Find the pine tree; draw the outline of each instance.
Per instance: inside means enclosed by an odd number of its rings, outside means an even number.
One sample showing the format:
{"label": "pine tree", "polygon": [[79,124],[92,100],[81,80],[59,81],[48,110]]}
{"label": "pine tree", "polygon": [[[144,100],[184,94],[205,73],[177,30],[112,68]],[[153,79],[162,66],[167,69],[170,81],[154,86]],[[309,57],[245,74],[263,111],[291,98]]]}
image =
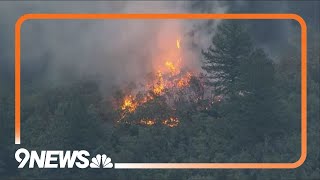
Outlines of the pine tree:
{"label": "pine tree", "polygon": [[277,114],[277,107],[274,76],[275,72],[273,62],[262,49],[255,49],[249,35],[244,28],[236,22],[230,22],[219,25],[216,33],[212,39],[212,43],[208,50],[203,52],[204,60],[203,69],[205,70],[210,81],[209,83],[215,91],[214,95],[221,95],[225,97],[224,105],[221,106],[220,113],[223,118],[231,124],[232,127],[228,127],[229,132],[226,134],[231,134],[235,135],[233,139],[236,147],[247,143],[252,145],[258,141],[262,141],[265,136],[269,136],[276,131],[279,124]]}
{"label": "pine tree", "polygon": [[208,84],[214,88],[216,95],[234,95],[240,92],[241,90],[239,85],[242,83],[241,76],[242,71],[241,70],[242,65],[240,64],[243,62],[249,57],[253,49],[252,43],[249,35],[246,31],[244,27],[237,23],[232,21],[233,22],[224,23],[218,26],[216,33],[212,39],[212,43],[207,50],[202,52],[204,59],[202,68],[206,71],[208,78],[210,82]]}
{"label": "pine tree", "polygon": [[243,77],[243,85],[242,89],[245,89],[243,96],[237,104],[242,107],[244,120],[242,124],[253,135],[252,139],[258,139],[262,140],[266,134],[268,136],[272,134],[272,133],[279,132],[279,126],[282,125],[278,118],[279,113],[278,104],[281,104],[278,100],[278,95],[276,91],[275,84],[276,86],[275,77],[275,70],[273,62],[262,49],[255,49],[251,54],[247,60],[243,64],[242,72],[244,70]]}

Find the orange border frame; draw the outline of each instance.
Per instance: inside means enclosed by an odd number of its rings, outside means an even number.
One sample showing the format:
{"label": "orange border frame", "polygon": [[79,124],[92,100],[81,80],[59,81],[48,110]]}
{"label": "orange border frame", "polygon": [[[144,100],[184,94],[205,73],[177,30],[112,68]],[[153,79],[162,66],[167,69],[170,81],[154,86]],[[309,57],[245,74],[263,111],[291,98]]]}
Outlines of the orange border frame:
{"label": "orange border frame", "polygon": [[300,24],[301,28],[301,156],[296,162],[290,163],[115,163],[115,168],[120,169],[217,169],[271,169],[296,168],[302,165],[306,159],[307,155],[307,27],[303,18],[295,14],[25,14],[18,19],[15,26],[15,144],[20,144],[20,104],[20,56],[21,58],[20,45],[21,36],[20,34],[23,23],[28,20],[48,20],[52,19],[59,20],[88,20],[111,19],[188,19],[249,19],[268,20],[272,19],[283,20],[295,20]]}

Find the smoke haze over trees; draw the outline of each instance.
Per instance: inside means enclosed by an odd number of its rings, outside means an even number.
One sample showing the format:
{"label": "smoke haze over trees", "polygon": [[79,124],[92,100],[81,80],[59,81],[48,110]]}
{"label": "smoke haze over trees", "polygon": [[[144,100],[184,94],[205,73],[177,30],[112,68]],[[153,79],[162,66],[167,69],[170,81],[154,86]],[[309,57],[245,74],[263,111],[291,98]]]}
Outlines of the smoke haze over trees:
{"label": "smoke haze over trees", "polygon": [[[1,84],[0,115],[0,178],[19,177],[44,178],[66,178],[155,179],[288,179],[320,179],[319,130],[319,2],[311,1],[305,2],[257,2],[241,1],[237,3],[218,1],[191,1],[187,2],[99,2],[92,3],[82,2],[27,2],[19,4],[15,2],[0,2],[0,28],[0,40],[0,65]],[[306,161],[300,168],[289,170],[131,170],[93,170],[65,169],[57,171],[42,169],[25,169],[17,170],[17,164],[13,157],[14,151],[20,147],[13,144],[14,100],[13,40],[14,24],[19,16],[26,13],[173,13],[239,13],[243,12],[296,13],[300,15],[306,20],[308,27],[308,156]],[[191,21],[150,20],[120,21],[32,21],[24,23],[22,33],[22,104],[21,108],[22,132],[22,147],[36,150],[51,149],[84,149],[94,153],[105,153],[112,158],[112,162],[294,162],[300,157],[300,75],[300,30],[297,22],[281,20],[252,21],[248,20],[230,21],[207,20]],[[188,85],[173,92],[165,86],[163,93],[151,94],[152,98],[135,109],[127,118],[125,123],[116,122],[122,106],[115,108],[112,99],[123,99],[128,88],[138,91],[136,98],[144,91],[138,88],[141,80],[157,73],[158,67],[162,65],[158,59],[175,45],[176,38],[181,40],[184,68],[195,71],[188,81]],[[163,118],[171,115],[180,120],[178,125],[173,127],[160,124]],[[152,115],[161,120],[156,125],[133,123]],[[163,74],[163,78],[171,80],[176,77]],[[189,98],[190,93],[195,94],[197,98]]]}

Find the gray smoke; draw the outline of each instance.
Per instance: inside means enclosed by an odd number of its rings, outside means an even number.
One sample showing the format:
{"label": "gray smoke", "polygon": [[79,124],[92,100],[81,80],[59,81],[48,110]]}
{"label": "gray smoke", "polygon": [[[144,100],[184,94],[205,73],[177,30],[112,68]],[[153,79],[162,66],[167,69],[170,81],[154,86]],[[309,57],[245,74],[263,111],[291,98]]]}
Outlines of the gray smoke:
{"label": "gray smoke", "polygon": [[[22,72],[26,81],[44,80],[50,84],[67,81],[74,78],[83,78],[89,76],[98,76],[105,87],[109,87],[113,84],[125,81],[130,81],[139,78],[158,66],[158,59],[174,45],[177,38],[181,39],[184,46],[184,59],[185,65],[195,68],[200,68],[200,51],[207,47],[219,21],[198,20],[194,21],[160,20],[102,20],[74,21],[62,20],[40,21],[27,21],[23,26],[22,33]],[[208,1],[179,1],[175,2],[165,1],[154,1],[94,2],[36,2],[0,2],[0,25],[6,29],[0,28],[0,38],[6,46],[0,46],[1,60],[3,71],[7,70],[7,75],[13,77],[13,70],[12,65],[14,58],[13,54],[14,24],[18,17],[27,13],[228,13],[255,13],[259,12],[272,13],[298,13],[312,18],[314,6],[318,7],[320,3],[311,3],[302,10],[298,8],[302,4],[285,2],[264,2],[240,1],[236,2]],[[249,30],[257,44],[267,50],[274,58],[282,52],[284,47],[289,47],[299,29],[296,23],[289,21],[246,21]],[[12,72],[8,69],[3,67],[11,67]]]}
{"label": "gray smoke", "polygon": [[[164,58],[162,55],[169,51],[176,42],[177,38],[182,40],[185,44],[188,39],[187,32],[202,23],[197,22],[170,20],[80,20],[73,21],[67,20],[32,20],[27,22],[23,25],[21,34],[22,72],[26,80],[29,77],[34,79],[34,75],[43,72],[46,80],[50,84],[63,81],[73,77],[82,78],[89,76],[99,76],[105,85],[109,86],[117,82],[130,81],[140,77],[151,71],[159,66],[159,58]],[[0,2],[4,6],[1,6],[0,11],[2,15],[6,14],[7,19],[0,20],[5,24],[13,24],[18,17],[26,13],[186,13],[190,12],[190,2],[147,2],[140,1],[136,2],[93,2],[89,3],[81,2],[49,2],[43,3],[39,2],[19,3]],[[192,49],[186,49],[185,58],[184,62],[190,66],[198,66],[199,61],[196,57],[200,50],[194,53]],[[217,2],[212,5],[212,10],[218,13],[224,13],[226,9]],[[206,39],[201,39],[200,35],[192,37],[192,40],[203,46],[207,43]],[[9,38],[8,41],[13,39]]]}

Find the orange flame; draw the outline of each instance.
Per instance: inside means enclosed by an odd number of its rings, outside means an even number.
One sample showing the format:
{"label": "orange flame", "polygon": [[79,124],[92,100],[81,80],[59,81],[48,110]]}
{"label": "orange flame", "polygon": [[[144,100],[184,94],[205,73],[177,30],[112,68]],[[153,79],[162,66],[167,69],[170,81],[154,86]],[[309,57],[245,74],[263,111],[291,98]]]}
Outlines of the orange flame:
{"label": "orange flame", "polygon": [[133,97],[131,96],[133,95],[128,95],[130,96],[126,96],[124,99],[123,103],[121,107],[121,109],[125,111],[126,110],[130,112],[134,112],[136,109],[138,105],[135,101]]}
{"label": "orange flame", "polygon": [[[128,115],[134,113],[138,107],[154,99],[155,96],[164,96],[166,91],[170,91],[174,92],[178,89],[181,89],[189,86],[192,75],[190,72],[185,73],[180,70],[180,66],[181,60],[180,51],[176,51],[178,55],[176,61],[170,61],[168,60],[164,62],[163,66],[168,70],[170,74],[165,73],[168,71],[163,71],[159,70],[155,73],[155,77],[150,84],[150,82],[145,85],[146,90],[141,97],[138,98],[137,95],[127,95],[124,97],[120,107],[121,109],[120,118],[117,122],[124,119]],[[161,123],[164,125],[172,128],[178,126],[180,120],[176,117],[169,117],[171,118],[161,120]],[[156,124],[156,120],[151,118],[143,119],[138,121],[138,124],[149,126],[152,126]],[[176,45],[177,49],[180,49],[180,39],[176,39]]]}
{"label": "orange flame", "polygon": [[176,45],[179,50],[180,48],[180,40],[178,38],[176,41]]}
{"label": "orange flame", "polygon": [[177,86],[180,88],[182,88],[188,86],[189,86],[190,81],[191,77],[192,76],[190,72],[187,72],[187,74],[185,76],[178,80]]}
{"label": "orange flame", "polygon": [[165,88],[164,79],[163,81],[162,73],[161,71],[157,71],[159,72],[155,75],[157,76],[156,83],[155,82],[153,90],[154,94],[159,95],[161,95],[163,92]]}
{"label": "orange flame", "polygon": [[157,122],[153,119],[142,119],[140,122],[140,124],[150,126],[152,126]]}
{"label": "orange flame", "polygon": [[176,67],[173,63],[174,62],[168,61],[167,62],[166,60],[165,65],[169,70],[171,74],[171,75],[175,75],[179,74],[179,72]]}
{"label": "orange flame", "polygon": [[179,122],[180,122],[178,118],[174,117],[170,117],[169,119],[166,119],[162,121],[163,124],[167,126],[172,128],[178,126]]}

